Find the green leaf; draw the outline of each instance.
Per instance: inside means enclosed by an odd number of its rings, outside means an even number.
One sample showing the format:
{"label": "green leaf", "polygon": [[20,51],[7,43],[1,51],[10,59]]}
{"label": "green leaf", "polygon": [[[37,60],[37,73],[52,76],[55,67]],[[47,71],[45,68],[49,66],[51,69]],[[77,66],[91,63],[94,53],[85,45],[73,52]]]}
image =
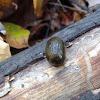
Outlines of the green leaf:
{"label": "green leaf", "polygon": [[26,44],[25,46],[24,40],[28,45],[28,40],[30,32],[29,30],[25,29],[18,25],[12,23],[4,22],[3,23],[3,24],[6,29],[6,38],[3,39],[12,47],[19,48],[23,48],[28,46]]}

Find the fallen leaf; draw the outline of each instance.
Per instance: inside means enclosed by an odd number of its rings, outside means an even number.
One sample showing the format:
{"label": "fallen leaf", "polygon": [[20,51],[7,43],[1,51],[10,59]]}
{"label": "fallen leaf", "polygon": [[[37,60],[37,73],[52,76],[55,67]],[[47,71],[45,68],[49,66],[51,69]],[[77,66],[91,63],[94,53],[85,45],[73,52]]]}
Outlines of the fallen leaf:
{"label": "fallen leaf", "polygon": [[0,11],[0,19],[3,18],[3,13],[4,12]]}
{"label": "fallen leaf", "polygon": [[[39,24],[37,25],[32,27],[30,31],[31,31],[30,37],[34,35],[37,35],[35,36],[39,37],[41,33],[40,29],[44,27],[45,26],[47,26],[47,23],[41,23],[43,24]],[[34,39],[35,39],[35,38],[34,37]]]}
{"label": "fallen leaf", "polygon": [[0,0],[0,8],[11,4],[13,0]]}
{"label": "fallen leaf", "polygon": [[[27,45],[26,44],[28,44],[28,38],[29,38],[30,31],[23,28],[21,26],[12,23],[3,22],[3,24],[5,27],[6,28],[6,37],[4,39],[11,47],[14,47],[14,48],[24,48],[24,47],[27,47]],[[25,44],[25,43],[27,43]],[[25,42],[24,42],[25,41]]]}
{"label": "fallen leaf", "polygon": [[35,14],[37,14],[37,16],[40,16],[41,10],[42,10],[43,0],[33,0],[34,10]]}
{"label": "fallen leaf", "polygon": [[81,20],[84,16],[85,14],[81,12],[80,13],[76,11],[67,10],[69,11],[66,10],[64,13],[59,10],[58,13],[59,13],[59,17],[61,21],[62,24],[65,25],[69,25],[77,21]]}
{"label": "fallen leaf", "polygon": [[84,19],[85,14],[83,13],[79,13],[75,11],[73,13],[73,21],[75,22],[81,20],[83,17]]}
{"label": "fallen leaf", "polygon": [[60,29],[61,28],[61,24],[59,19],[59,15],[55,12],[53,15],[53,18],[51,22],[51,30],[54,31],[56,29]]}
{"label": "fallen leaf", "polygon": [[0,38],[0,62],[10,57],[11,57],[10,48],[9,49],[9,44],[5,43],[2,38],[1,36]]}
{"label": "fallen leaf", "polygon": [[[65,25],[69,25],[72,24],[72,20],[69,19],[71,18],[67,18],[69,17],[65,15],[65,13],[61,12],[63,11],[58,10],[59,18],[61,22],[61,24]],[[72,16],[71,15],[71,17],[72,17]]]}
{"label": "fallen leaf", "polygon": [[12,5],[6,6],[0,9],[1,12],[2,10],[3,14],[3,18],[0,20],[3,22],[10,22],[21,26],[25,28],[26,28],[29,23],[33,23],[36,19],[37,21],[37,17],[34,13],[33,6],[33,1],[31,0],[22,0],[24,1],[17,0],[12,1],[18,6],[18,9],[16,10],[14,5]]}

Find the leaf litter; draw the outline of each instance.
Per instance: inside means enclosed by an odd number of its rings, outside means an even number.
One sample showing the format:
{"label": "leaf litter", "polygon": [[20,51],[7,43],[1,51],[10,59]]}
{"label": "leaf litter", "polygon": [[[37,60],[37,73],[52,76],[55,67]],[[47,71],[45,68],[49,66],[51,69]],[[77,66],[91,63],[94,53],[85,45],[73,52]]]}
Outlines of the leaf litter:
{"label": "leaf litter", "polygon": [[[93,5],[93,0],[55,0],[55,3],[54,0],[22,0],[24,1],[16,0],[5,0],[5,2],[2,0],[2,2],[0,2],[0,20],[5,23],[7,22],[8,23],[11,25],[11,24],[13,25],[9,27],[5,24],[6,31],[6,36],[3,36],[5,41],[12,47],[16,49],[14,50],[21,49],[34,45],[38,42],[43,41],[45,38],[48,26],[49,27],[50,27],[48,33],[48,37],[65,27],[66,27],[80,20],[85,16],[87,12],[88,6]],[[54,5],[55,7],[54,13],[53,11]],[[95,1],[96,5],[98,2]],[[14,8],[18,7],[17,8],[17,9]],[[14,28],[14,30],[11,29]],[[52,15],[52,20],[51,18]],[[16,55],[16,50],[15,53]],[[18,28],[19,26],[19,30]],[[49,24],[50,22],[50,25]]]}

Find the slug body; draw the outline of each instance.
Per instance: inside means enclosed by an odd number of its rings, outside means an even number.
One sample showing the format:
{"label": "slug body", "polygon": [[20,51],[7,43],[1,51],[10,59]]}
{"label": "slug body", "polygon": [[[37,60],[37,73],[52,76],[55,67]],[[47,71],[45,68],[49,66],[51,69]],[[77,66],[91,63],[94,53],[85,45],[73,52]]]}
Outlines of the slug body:
{"label": "slug body", "polygon": [[63,41],[58,37],[54,37],[50,38],[47,42],[46,47],[46,51],[45,49],[46,53],[45,51],[47,59],[53,66],[59,66],[64,64],[65,58],[65,46]]}

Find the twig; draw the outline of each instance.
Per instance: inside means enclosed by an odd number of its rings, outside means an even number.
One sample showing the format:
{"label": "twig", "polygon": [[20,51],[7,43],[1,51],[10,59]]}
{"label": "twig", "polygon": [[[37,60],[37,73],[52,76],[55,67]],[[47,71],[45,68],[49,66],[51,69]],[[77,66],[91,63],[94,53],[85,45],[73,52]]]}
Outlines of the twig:
{"label": "twig", "polygon": [[62,8],[62,6],[69,9],[80,12],[85,12],[83,13],[87,14],[87,11],[83,10],[80,10],[75,8],[63,5],[56,3],[48,3],[52,5],[61,6]]}
{"label": "twig", "polygon": [[75,14],[72,21],[74,24],[76,17],[76,15]]}
{"label": "twig", "polygon": [[68,0],[70,1],[78,6],[82,9],[87,11],[87,8],[84,7],[75,1],[73,0]]}
{"label": "twig", "polygon": [[54,5],[52,14],[48,25],[45,38],[49,37],[48,36],[48,33],[50,29],[52,18],[53,20],[53,15],[55,11],[56,5]]}
{"label": "twig", "polygon": [[12,2],[12,5],[15,6],[15,10],[19,9],[18,8],[18,5],[16,3]]}
{"label": "twig", "polygon": [[[62,5],[61,1],[60,0],[56,0],[58,1],[58,3]],[[63,11],[65,12],[65,8],[62,6]]]}

